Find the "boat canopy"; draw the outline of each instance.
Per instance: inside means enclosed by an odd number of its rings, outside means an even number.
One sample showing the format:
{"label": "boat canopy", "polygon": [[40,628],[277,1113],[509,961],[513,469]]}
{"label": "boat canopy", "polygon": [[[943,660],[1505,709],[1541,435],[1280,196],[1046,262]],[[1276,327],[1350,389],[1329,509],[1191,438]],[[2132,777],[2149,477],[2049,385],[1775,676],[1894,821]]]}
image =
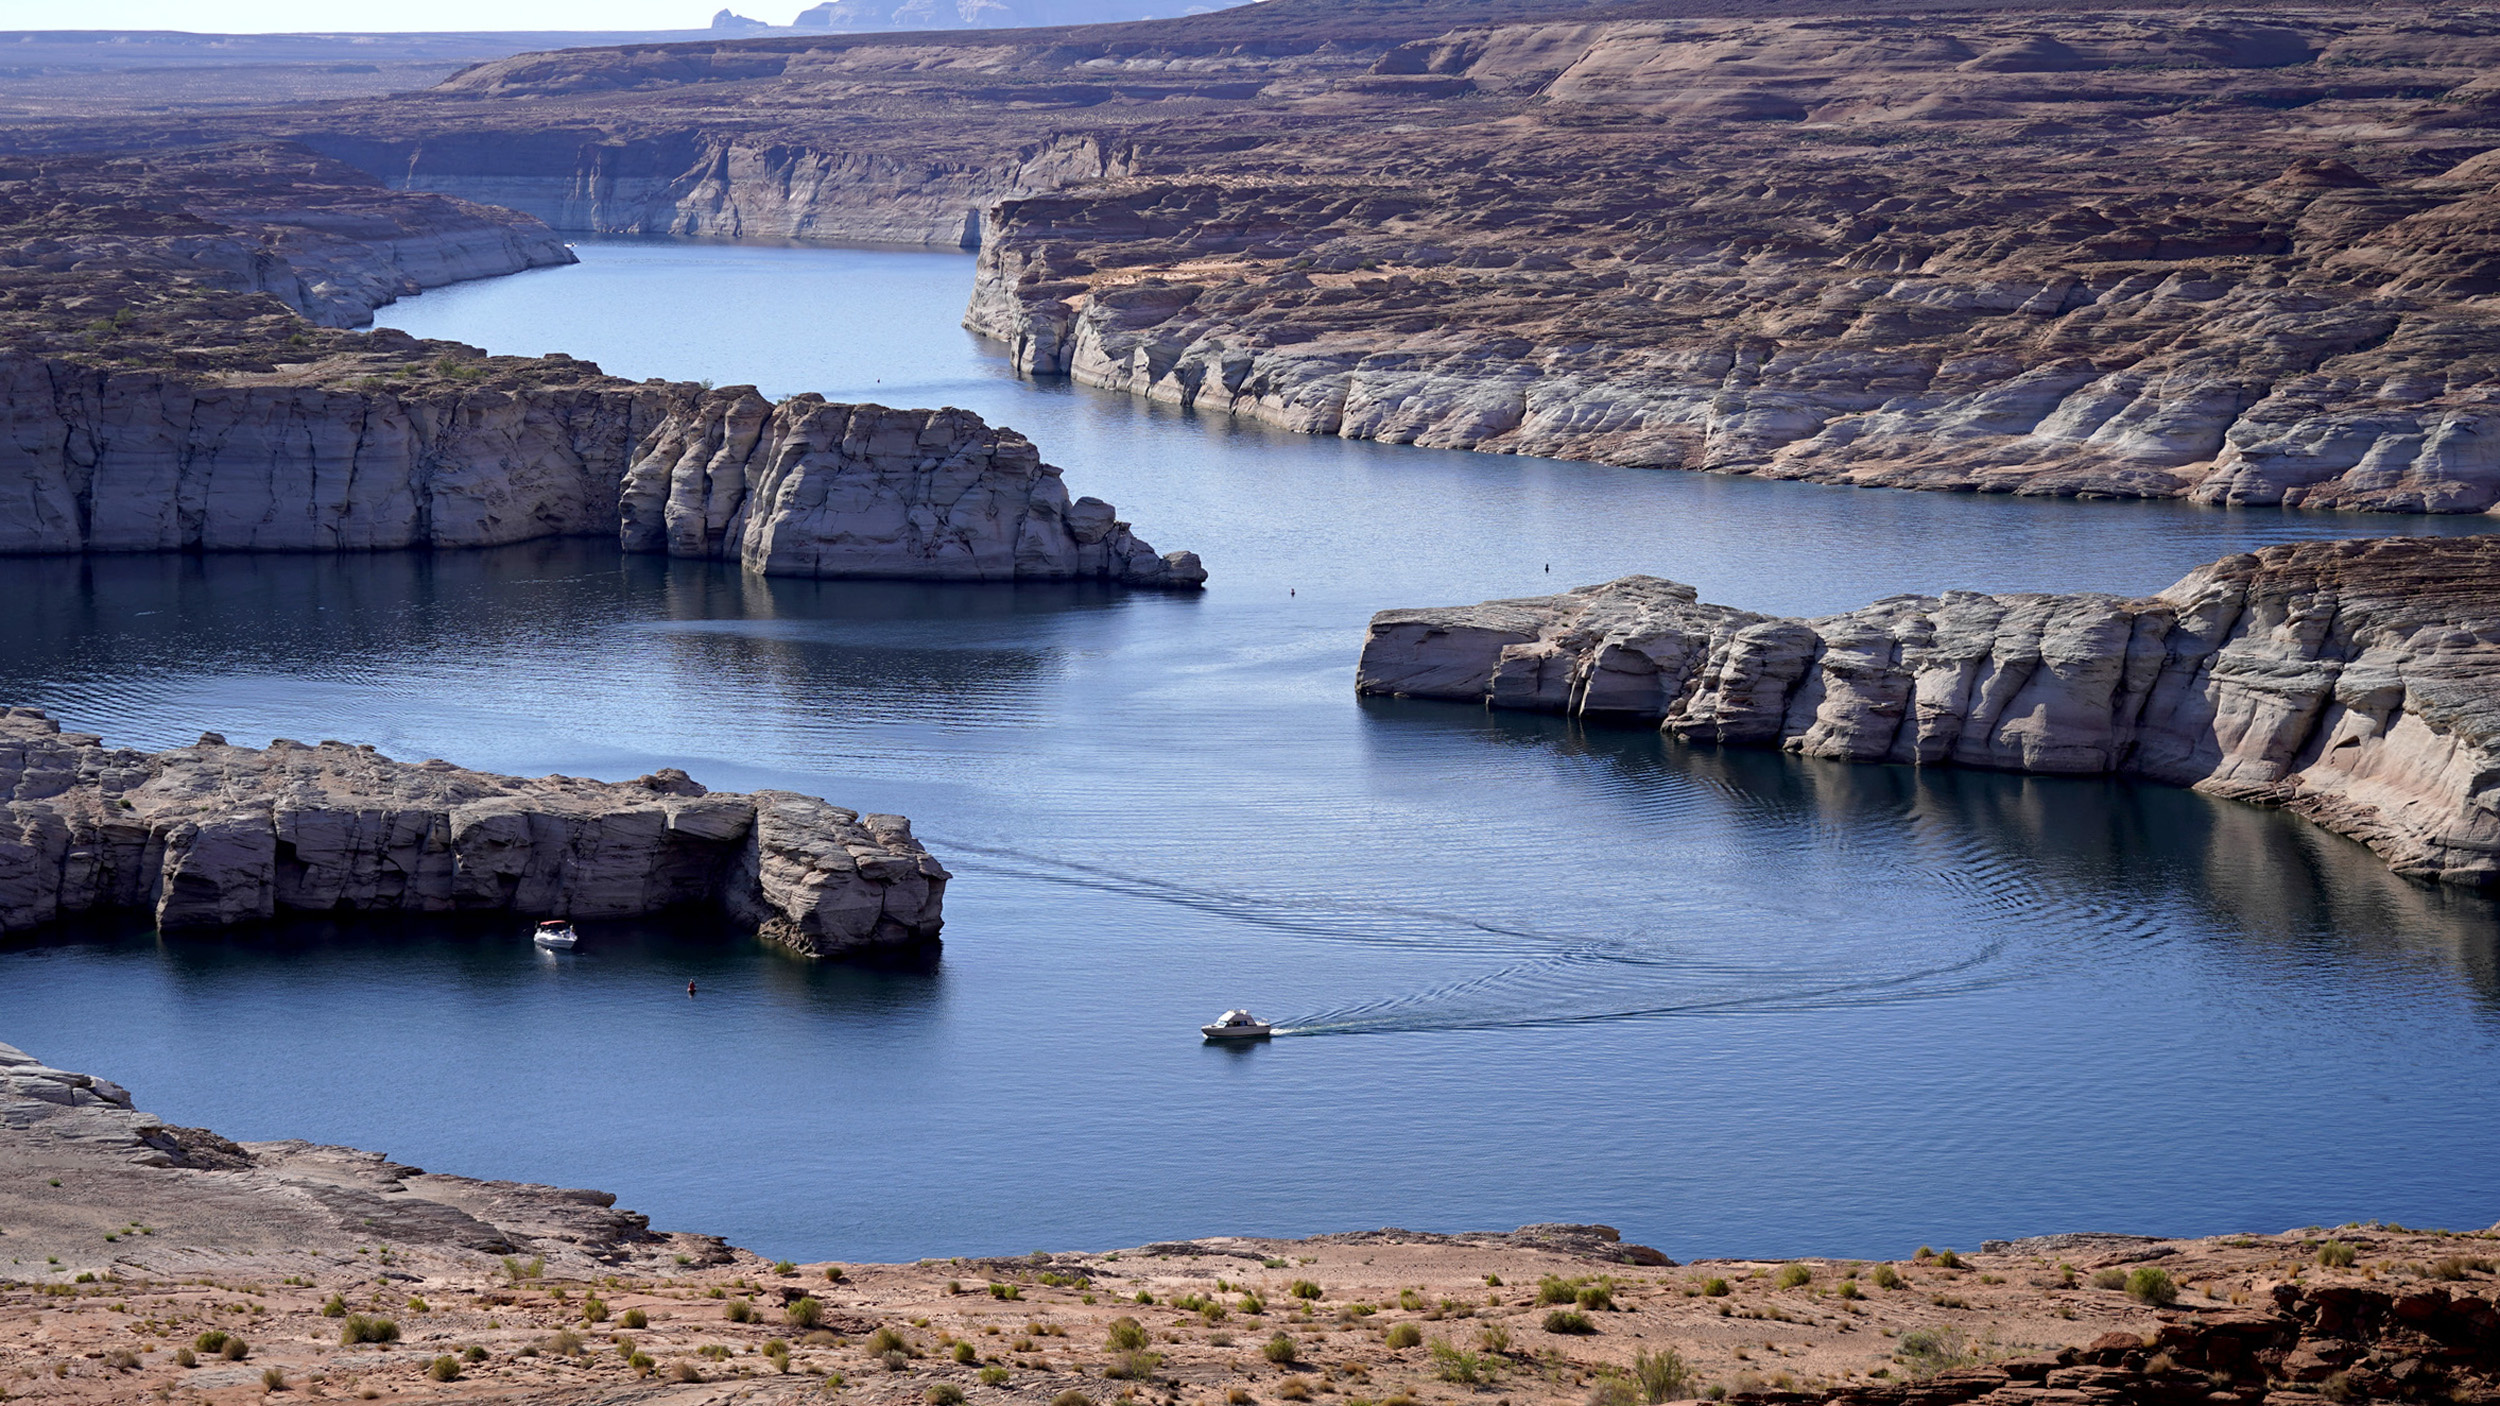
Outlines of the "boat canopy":
{"label": "boat canopy", "polygon": [[1246,1010],[1235,1009],[1226,1011],[1217,1024],[1229,1026],[1258,1024],[1256,1018]]}

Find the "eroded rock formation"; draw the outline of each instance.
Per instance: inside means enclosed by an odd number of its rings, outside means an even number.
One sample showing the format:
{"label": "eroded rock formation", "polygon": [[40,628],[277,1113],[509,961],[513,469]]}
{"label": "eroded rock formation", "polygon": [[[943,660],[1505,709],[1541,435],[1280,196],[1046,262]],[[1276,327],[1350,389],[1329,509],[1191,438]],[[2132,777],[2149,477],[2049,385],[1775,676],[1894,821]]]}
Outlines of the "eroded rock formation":
{"label": "eroded rock formation", "polygon": [[194,746],[152,754],[104,747],[95,735],[64,732],[39,710],[15,707],[0,715],[0,932],[16,932],[69,916],[119,911],[149,914],[161,928],[207,927],[267,919],[286,912],[494,912],[580,918],[625,917],[707,906],[769,939],[810,955],[936,939],[947,872],[913,837],[903,817],[858,814],[794,792],[711,793],[676,770],[617,784],[554,776],[533,780],[469,771],[440,760],[398,763],[367,747],[275,741],[263,751],[233,746],[211,733]]}
{"label": "eroded rock formation", "polygon": [[1074,498],[1026,439],[963,412],[834,405],[809,395],[775,406],[750,388],[620,380],[569,356],[490,357],[458,344],[328,330],[417,285],[572,258],[537,221],[436,196],[386,193],[345,167],[281,146],[176,158],[47,158],[0,179],[0,551],[343,550],[495,545],[551,536],[618,534],[627,549],[736,560],[761,573],[999,581],[1087,579],[1186,588],[1206,579],[1194,555],[1154,553],[1099,499]]}
{"label": "eroded rock formation", "polygon": [[1973,766],[2045,774],[2135,776],[2287,808],[2368,844],[2401,873],[2461,884],[2500,884],[2500,538],[2374,539],[2274,547],[2202,567],[2157,596],[1947,594],[1895,597],[1846,614],[1803,621],[1700,603],[1692,586],[1637,576],[1556,596],[1377,614],[1363,646],[1358,693],[1461,700],[1617,722],[1655,722],[1679,738],[1856,761]]}

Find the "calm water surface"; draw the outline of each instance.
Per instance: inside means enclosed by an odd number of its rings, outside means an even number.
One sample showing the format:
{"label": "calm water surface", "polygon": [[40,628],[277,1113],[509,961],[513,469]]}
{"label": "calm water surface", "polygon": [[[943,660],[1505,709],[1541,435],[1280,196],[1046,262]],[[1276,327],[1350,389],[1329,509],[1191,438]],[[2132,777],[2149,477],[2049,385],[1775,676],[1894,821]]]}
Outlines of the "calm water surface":
{"label": "calm water surface", "polygon": [[[686,924],[589,924],[583,952],[542,957],[496,924],[305,924],[223,939],[92,932],[0,952],[0,1038],[127,1082],[155,1112],[236,1135],[353,1141],[435,1169],[608,1187],[665,1225],[713,1230],[770,1254],[871,1258],[1121,1245],[1168,1236],[1603,1220],[1673,1253],[1878,1252],[2085,1227],[2192,1233],[2372,1218],[2482,1225],[2500,1199],[2500,988],[2491,903],[2395,880],[2360,848],[2285,817],[2159,788],[1805,762],[1445,705],[1357,702],[1350,675],[1371,610],[1525,594],[1647,570],[1751,608],[1818,613],[1916,587],[2155,590],[2208,558],[2271,541],[2487,524],[2002,500],[1784,485],[1306,439],[1013,378],[957,326],[970,260],[943,254],[616,243],[584,246],[584,265],[435,292],[385,311],[385,323],[516,353],[568,349],[616,371],[975,409],[1020,428],[1159,547],[1201,551],[1215,578],[1202,598],[1103,590],[769,581],[572,542],[464,554],[0,561],[0,689],[127,745],[338,737],[499,770],[622,778],[675,763],[714,787],[784,786],[907,815],[955,872],[942,958],[916,967],[808,964]],[[1203,1049],[1191,1027],[1242,1003],[1299,1031],[1262,1049]]]}

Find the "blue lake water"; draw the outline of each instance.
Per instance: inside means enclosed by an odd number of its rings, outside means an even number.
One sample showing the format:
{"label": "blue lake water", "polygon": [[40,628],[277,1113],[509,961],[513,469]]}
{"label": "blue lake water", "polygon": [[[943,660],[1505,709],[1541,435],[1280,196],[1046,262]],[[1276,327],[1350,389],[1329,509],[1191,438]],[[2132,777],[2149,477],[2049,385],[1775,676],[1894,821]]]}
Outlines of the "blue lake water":
{"label": "blue lake water", "polygon": [[[2500,1206],[2500,914],[2488,900],[2394,879],[2361,848],[2287,817],[2157,787],[1810,762],[1447,705],[1355,700],[1352,663],[1373,609],[1534,593],[1646,570],[1760,610],[1826,612],[1912,588],[2155,590],[2206,559],[2289,538],[2488,529],[2490,523],[1993,499],[1767,483],[1301,438],[1062,386],[1024,384],[958,326],[971,261],[943,253],[586,243],[583,265],[437,291],[385,310],[384,323],[510,352],[573,351],[615,371],[977,410],[1020,429],[1159,547],[1199,550],[1214,576],[1206,594],[768,580],[578,541],[446,554],[0,560],[0,691],[125,745],[336,737],[497,770],[620,777],[678,764],[716,788],[783,786],[906,815],[953,870],[943,955],[924,965],[808,964],[691,924],[588,924],[582,953],[536,955],[509,924],[309,923],[220,938],[84,931],[0,951],[0,1039],[128,1083],[152,1111],[234,1135],[349,1141],[439,1170],[607,1187],[666,1226],[714,1231],[767,1253],[869,1259],[1122,1245],[1185,1235],[1603,1220],[1673,1253],[1878,1253],[2083,1227],[2190,1234],[2371,1218],[2479,1226]],[[1192,1027],[1242,1003],[1307,1032],[1255,1049],[1202,1048]]]}

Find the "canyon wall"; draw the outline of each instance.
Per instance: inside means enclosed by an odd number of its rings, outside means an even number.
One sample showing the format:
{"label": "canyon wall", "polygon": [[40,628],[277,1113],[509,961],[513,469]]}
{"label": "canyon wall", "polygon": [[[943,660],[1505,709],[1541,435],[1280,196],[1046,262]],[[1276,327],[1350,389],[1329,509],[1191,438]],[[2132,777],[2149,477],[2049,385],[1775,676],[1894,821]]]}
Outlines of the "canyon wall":
{"label": "canyon wall", "polygon": [[709,906],[770,940],[811,955],[936,938],[947,872],[916,842],[902,817],[857,814],[793,792],[711,793],[674,770],[616,784],[554,776],[533,780],[468,771],[439,760],[398,763],[367,747],[275,741],[265,751],[232,746],[211,733],[194,746],[153,754],[104,747],[95,735],[66,733],[37,709],[0,712],[0,933],[13,933],[69,916],[115,912],[146,914],[162,929],[224,926],[294,912],[504,912],[535,917],[618,918]]}
{"label": "canyon wall", "polygon": [[1196,587],[1206,576],[1194,553],[1156,554],[1100,499],[1070,497],[1058,468],[1043,463],[1031,442],[967,412],[843,405],[804,395],[775,405],[750,388],[621,383],[582,363],[572,384],[371,388],[287,373],[208,380],[157,371],[116,371],[21,354],[0,359],[0,552],[235,550],[327,551],[490,546],[545,537],[616,534],[626,550],[729,560],[764,574],[984,581],[1103,580],[1146,586]]}
{"label": "canyon wall", "polygon": [[2272,547],[2202,567],[2159,595],[2135,600],[2106,594],[1898,596],[1839,616],[1790,620],[1699,602],[1692,586],[1637,576],[1556,596],[1377,614],[1363,643],[1358,693],[1457,700],[1621,723],[1655,723],[1678,738],[1862,762],[1971,766],[2040,774],[2134,776],[2289,809],[2367,844],[2401,873],[2458,884],[2500,885],[2500,552],[2500,538],[2369,539]]}

